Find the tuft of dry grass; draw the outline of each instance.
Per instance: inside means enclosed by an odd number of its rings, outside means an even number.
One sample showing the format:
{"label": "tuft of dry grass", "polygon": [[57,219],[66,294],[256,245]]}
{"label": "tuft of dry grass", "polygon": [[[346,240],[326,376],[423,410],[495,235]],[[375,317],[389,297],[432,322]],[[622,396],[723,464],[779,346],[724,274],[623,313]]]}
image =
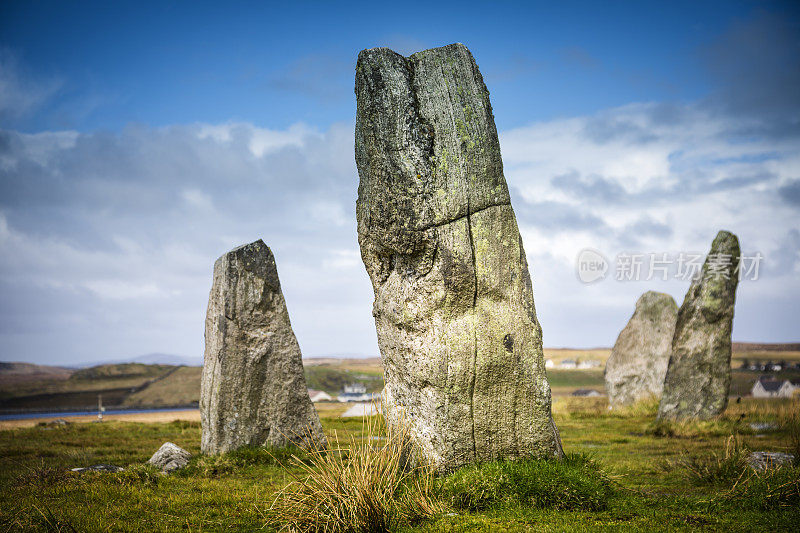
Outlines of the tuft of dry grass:
{"label": "tuft of dry grass", "polygon": [[763,471],[752,472],[741,482],[736,484],[726,496],[730,501],[747,508],[771,511],[779,509],[796,509],[800,503],[800,467],[784,465],[779,467],[768,468]]}
{"label": "tuft of dry grass", "polygon": [[343,445],[336,432],[329,441],[330,448],[326,450],[315,447],[309,448],[301,457],[293,454],[285,470],[294,480],[279,493],[268,511],[270,523],[282,530],[305,532],[360,532],[391,531],[435,515],[443,511],[443,505],[435,495],[434,469],[426,466],[411,468],[406,459],[411,440],[406,426],[387,428],[381,416],[364,418],[361,440],[351,436]]}
{"label": "tuft of dry grass", "polygon": [[748,450],[741,442],[738,435],[734,433],[726,439],[723,453],[714,452],[710,455],[688,455],[677,463],[684,468],[689,480],[699,484],[731,484],[735,486],[745,475],[751,473],[747,462]]}
{"label": "tuft of dry grass", "polygon": [[77,477],[75,473],[65,468],[60,468],[47,465],[43,462],[33,467],[28,467],[16,477],[16,484],[19,485],[39,487],[50,487],[73,479]]}

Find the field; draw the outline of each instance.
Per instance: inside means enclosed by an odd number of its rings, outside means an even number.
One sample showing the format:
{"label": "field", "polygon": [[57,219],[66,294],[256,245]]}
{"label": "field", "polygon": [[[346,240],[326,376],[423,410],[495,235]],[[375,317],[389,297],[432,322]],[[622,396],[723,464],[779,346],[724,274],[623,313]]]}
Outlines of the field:
{"label": "field", "polygon": [[[199,456],[199,423],[195,421],[140,423],[114,421],[101,423],[77,423],[62,427],[39,426],[0,431],[0,529],[11,531],[34,530],[61,531],[234,531],[273,530],[274,512],[269,510],[277,492],[290,481],[293,469],[286,470],[267,452],[251,452],[212,458]],[[623,412],[608,412],[603,398],[565,398],[554,405],[554,414],[566,451],[587,453],[610,479],[614,490],[603,510],[537,508],[511,501],[477,511],[446,508],[431,518],[404,529],[411,531],[524,531],[532,528],[545,531],[584,531],[588,529],[615,531],[795,531],[800,519],[799,503],[764,508],[756,500],[734,498],[733,480],[709,481],[697,478],[682,464],[713,464],[714,458],[723,457],[734,433],[740,445],[753,450],[787,451],[798,446],[789,418],[800,406],[796,401],[743,399],[718,420],[694,424],[656,425],[653,421],[653,404]],[[165,440],[177,443],[196,456],[186,470],[165,477],[140,466]],[[338,412],[328,406],[320,413],[327,434],[363,436],[362,420],[336,418]],[[74,474],[68,468],[106,463],[129,467],[127,472]],[[774,430],[752,430],[750,423],[776,422]]]}

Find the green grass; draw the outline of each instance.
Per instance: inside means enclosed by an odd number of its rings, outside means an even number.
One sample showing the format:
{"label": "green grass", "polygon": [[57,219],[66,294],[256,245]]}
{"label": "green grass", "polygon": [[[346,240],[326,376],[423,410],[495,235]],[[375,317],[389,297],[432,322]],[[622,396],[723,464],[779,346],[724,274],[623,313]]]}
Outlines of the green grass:
{"label": "green grass", "polygon": [[612,492],[612,482],[586,454],[567,454],[563,460],[543,460],[525,459],[513,461],[501,461],[464,467],[442,480],[442,492],[445,500],[456,510],[473,511],[482,511],[506,505],[563,510],[577,510],[600,511],[606,509]]}
{"label": "green grass", "polygon": [[[693,531],[794,531],[800,520],[797,468],[786,468],[767,475],[749,475],[736,483],[730,475],[718,476],[708,482],[693,480],[682,464],[689,459],[713,465],[715,458],[724,459],[729,435],[738,428],[739,445],[753,451],[793,451],[792,415],[798,411],[798,402],[742,400],[714,423],[686,424],[658,434],[653,431],[653,405],[622,411],[608,411],[602,399],[567,399],[556,403],[554,415],[567,453],[576,455],[564,464],[524,461],[469,467],[440,480],[446,510],[420,523],[404,526],[404,531]],[[217,458],[199,456],[200,427],[191,421],[155,424],[107,422],[78,424],[60,428],[37,427],[0,431],[0,531],[178,531],[254,531],[276,520],[270,509],[278,493],[304,472],[298,464],[285,467],[287,455],[252,448]],[[142,465],[163,442],[172,441],[195,455],[188,469],[165,477]],[[368,443],[361,420],[324,418],[323,425],[329,438],[335,432],[344,443],[351,435],[357,443]],[[133,467],[119,474],[73,474],[68,468],[106,463]],[[760,434],[748,429],[750,422],[776,422],[778,429]],[[484,499],[481,487],[491,496]]]}

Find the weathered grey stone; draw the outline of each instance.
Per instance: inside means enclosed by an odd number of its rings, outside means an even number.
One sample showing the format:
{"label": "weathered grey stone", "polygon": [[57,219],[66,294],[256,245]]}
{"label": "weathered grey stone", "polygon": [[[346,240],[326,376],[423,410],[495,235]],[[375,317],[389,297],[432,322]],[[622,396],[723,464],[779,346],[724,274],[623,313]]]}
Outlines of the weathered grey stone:
{"label": "weathered grey stone", "polygon": [[633,315],[618,337],[607,362],[604,373],[605,385],[611,407],[627,405],[652,397],[660,398],[670,355],[678,308],[674,300],[670,295],[649,290],[639,298]]}
{"label": "weathered grey stone", "polygon": [[765,452],[752,452],[748,455],[747,460],[748,465],[753,469],[757,471],[763,471],[772,468],[776,468],[793,463],[795,459],[795,455],[781,452]]}
{"label": "weathered grey stone", "polygon": [[71,471],[80,473],[87,472],[105,472],[112,473],[121,472],[125,468],[114,465],[108,464],[98,464],[86,467],[79,467],[70,469]]}
{"label": "weathered grey stone", "polygon": [[722,413],[727,405],[730,382],[731,337],[740,252],[737,236],[725,231],[720,231],[714,240],[701,272],[692,282],[678,314],[676,326],[658,417],[670,419],[695,418],[706,419]]}
{"label": "weathered grey stone", "polygon": [[165,442],[153,455],[147,462],[153,465],[165,472],[171,472],[186,466],[191,458],[191,453],[170,442]]}
{"label": "weathered grey stone", "polygon": [[360,179],[357,206],[358,236],[364,263],[375,292],[374,311],[380,349],[385,368],[384,411],[390,424],[407,423],[423,459],[444,471],[472,462],[507,457],[562,455],[560,439],[551,416],[551,398],[543,361],[541,328],[537,319],[526,258],[503,173],[499,143],[486,87],[471,53],[459,43],[404,57],[384,47],[361,51],[356,70],[356,158]]}
{"label": "weathered grey stone", "polygon": [[245,446],[283,446],[293,443],[324,445],[324,437],[318,416],[308,395],[299,346],[291,326],[272,251],[260,240],[235,249],[216,260],[206,320],[205,339],[206,343],[201,388],[200,406],[202,427],[201,450],[205,453],[221,453]]}

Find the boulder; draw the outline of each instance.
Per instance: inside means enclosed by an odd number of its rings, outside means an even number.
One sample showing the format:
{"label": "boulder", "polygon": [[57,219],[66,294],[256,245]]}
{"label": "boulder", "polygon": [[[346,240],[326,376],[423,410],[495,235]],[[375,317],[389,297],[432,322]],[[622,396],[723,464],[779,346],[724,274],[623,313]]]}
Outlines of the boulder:
{"label": "boulder", "polygon": [[185,467],[191,458],[191,453],[170,442],[165,442],[153,455],[147,462],[153,465],[165,472],[170,472]]}
{"label": "boulder", "polygon": [[262,240],[232,250],[216,261],[205,326],[205,350],[200,402],[202,434],[201,449],[203,453],[213,454],[224,453],[241,447],[267,445],[281,447],[291,444],[325,446],[325,439],[318,416],[308,395],[300,349],[292,329],[273,254]]}
{"label": "boulder", "polygon": [[674,300],[670,295],[652,291],[648,291],[639,298],[633,315],[618,337],[607,362],[604,373],[605,385],[610,405],[614,407],[629,405],[647,398],[661,396],[665,376],[670,355],[678,308]]}
{"label": "boulder", "polygon": [[740,252],[737,236],[725,231],[720,231],[714,240],[699,275],[693,280],[678,314],[671,352],[658,414],[660,419],[710,418],[722,413],[727,406],[731,375],[731,337]]}
{"label": "boulder", "polygon": [[356,160],[360,179],[357,204],[358,236],[362,257],[374,290],[373,313],[386,375],[382,407],[390,425],[407,424],[419,458],[445,472],[471,462],[528,456],[549,457],[562,455],[560,439],[551,415],[551,395],[544,368],[541,328],[536,316],[528,266],[504,175],[497,133],[486,86],[470,51],[459,43],[404,57],[384,47],[360,52],[356,69]]}
{"label": "boulder", "polygon": [[747,461],[748,464],[753,470],[760,471],[792,464],[795,459],[795,455],[781,452],[761,452],[752,452],[748,454]]}

